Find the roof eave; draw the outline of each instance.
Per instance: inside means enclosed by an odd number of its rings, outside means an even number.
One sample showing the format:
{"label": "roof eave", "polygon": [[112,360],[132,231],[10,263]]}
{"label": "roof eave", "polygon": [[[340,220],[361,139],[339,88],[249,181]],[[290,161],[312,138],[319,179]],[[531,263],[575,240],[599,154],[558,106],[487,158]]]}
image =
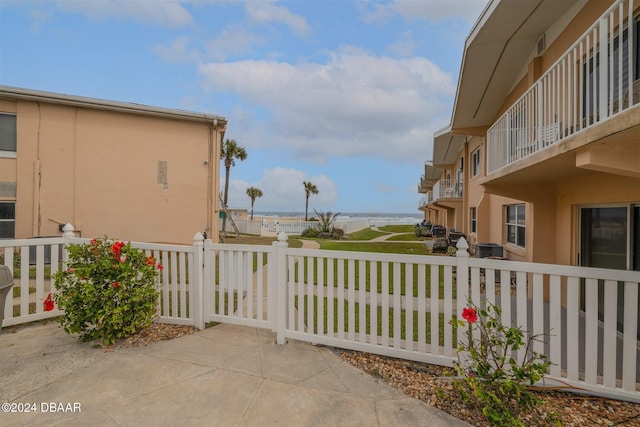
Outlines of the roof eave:
{"label": "roof eave", "polygon": [[104,110],[122,112],[131,114],[146,115],[211,123],[217,126],[223,127],[227,125],[227,118],[220,116],[175,109],[156,107],[140,104],[115,101],[93,98],[20,88],[5,86],[0,86],[0,98],[5,99],[45,102],[53,104],[58,104],[84,108],[100,109]]}

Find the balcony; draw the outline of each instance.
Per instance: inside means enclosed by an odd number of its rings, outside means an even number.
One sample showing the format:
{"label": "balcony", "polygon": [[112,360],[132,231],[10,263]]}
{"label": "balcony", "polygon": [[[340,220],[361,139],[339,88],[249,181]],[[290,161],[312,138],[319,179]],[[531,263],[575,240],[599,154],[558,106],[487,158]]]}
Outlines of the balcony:
{"label": "balcony", "polygon": [[436,182],[433,188],[434,202],[444,199],[454,199],[461,198],[463,193],[463,181],[453,181],[449,179],[442,179]]}
{"label": "balcony", "polygon": [[419,209],[423,209],[431,203],[433,202],[433,193],[432,191],[428,191],[425,195],[425,196],[420,199],[419,205]]}
{"label": "balcony", "polygon": [[612,5],[538,81],[499,118],[487,132],[487,175],[558,143],[584,130],[603,123],[631,108],[640,102],[640,81],[633,78],[639,74],[634,65],[638,60],[640,48],[635,43],[639,26],[633,19],[633,1],[619,0]]}

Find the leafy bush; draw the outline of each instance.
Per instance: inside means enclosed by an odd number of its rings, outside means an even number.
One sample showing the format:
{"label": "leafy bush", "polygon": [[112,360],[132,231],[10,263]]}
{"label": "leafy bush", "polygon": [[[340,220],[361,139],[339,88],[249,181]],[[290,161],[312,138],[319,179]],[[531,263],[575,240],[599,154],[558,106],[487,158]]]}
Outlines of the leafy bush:
{"label": "leafy bush", "polygon": [[[149,326],[154,316],[158,299],[157,281],[162,265],[156,263],[155,258],[146,256],[141,250],[133,248],[130,243],[115,242],[105,239],[92,239],[89,244],[71,245],[68,248],[69,257],[66,270],[59,272],[54,276],[56,291],[53,295],[53,300],[64,313],[58,320],[68,334],[79,333],[81,340],[87,341],[98,339],[107,345],[113,344],[117,338],[125,338]],[[47,309],[52,309],[54,305],[50,305]]]}
{"label": "leafy bush", "polygon": [[310,238],[317,238],[319,234],[319,230],[315,227],[309,227],[302,231],[301,236],[301,237]]}
{"label": "leafy bush", "polygon": [[316,220],[318,223],[311,227],[306,228],[301,234],[301,237],[312,238],[330,239],[339,240],[344,236],[344,230],[334,225],[337,216],[341,213],[332,214],[331,212],[321,213],[314,211],[318,217],[318,219],[312,218],[312,220]]}
{"label": "leafy bush", "polygon": [[[455,386],[465,401],[480,408],[490,424],[497,426],[524,426],[520,416],[541,403],[543,401],[528,388],[543,378],[550,364],[544,355],[534,352],[530,346],[540,337],[534,335],[525,340],[525,335],[521,328],[507,327],[500,322],[501,308],[491,304],[484,310],[472,305],[463,310],[462,317],[469,323],[467,341],[461,341],[458,348],[459,361],[455,364],[456,370],[462,379],[455,382]],[[523,360],[519,361],[515,359],[515,352],[522,349],[524,354]],[[473,335],[474,330],[479,331],[480,339],[476,341]],[[468,359],[461,362],[461,354],[468,355]],[[458,320],[455,325],[464,325],[464,321]],[[549,420],[539,420],[543,423]]]}

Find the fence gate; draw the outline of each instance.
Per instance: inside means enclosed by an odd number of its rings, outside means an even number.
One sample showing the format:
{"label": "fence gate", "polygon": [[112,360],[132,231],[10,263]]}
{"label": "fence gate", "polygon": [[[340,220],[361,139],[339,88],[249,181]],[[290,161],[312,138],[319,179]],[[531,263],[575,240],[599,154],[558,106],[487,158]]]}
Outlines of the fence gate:
{"label": "fence gate", "polygon": [[207,241],[204,245],[204,275],[203,279],[204,315],[204,322],[222,322],[264,328],[269,328],[275,331],[274,319],[275,307],[275,300],[269,296],[274,294],[274,252],[272,246],[241,245],[228,245],[211,243]]}

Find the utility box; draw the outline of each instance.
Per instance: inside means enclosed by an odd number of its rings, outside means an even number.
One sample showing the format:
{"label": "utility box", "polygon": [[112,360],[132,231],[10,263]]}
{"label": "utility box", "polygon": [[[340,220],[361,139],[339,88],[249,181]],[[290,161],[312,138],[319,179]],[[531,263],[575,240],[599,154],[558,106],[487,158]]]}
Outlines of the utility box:
{"label": "utility box", "polygon": [[14,283],[12,274],[8,266],[4,265],[0,265],[0,334],[4,316],[4,312],[7,295],[11,292],[12,287]]}
{"label": "utility box", "polygon": [[[51,264],[51,245],[44,245],[44,264]],[[29,246],[29,261],[30,265],[36,265],[36,250],[37,250],[36,246]],[[44,238],[59,237],[57,236],[42,236],[40,237],[33,237],[28,239],[40,239]],[[58,254],[61,254],[62,245],[58,245]]]}
{"label": "utility box", "polygon": [[475,253],[477,258],[499,257],[503,257],[503,247],[495,243],[477,243],[476,246]]}

